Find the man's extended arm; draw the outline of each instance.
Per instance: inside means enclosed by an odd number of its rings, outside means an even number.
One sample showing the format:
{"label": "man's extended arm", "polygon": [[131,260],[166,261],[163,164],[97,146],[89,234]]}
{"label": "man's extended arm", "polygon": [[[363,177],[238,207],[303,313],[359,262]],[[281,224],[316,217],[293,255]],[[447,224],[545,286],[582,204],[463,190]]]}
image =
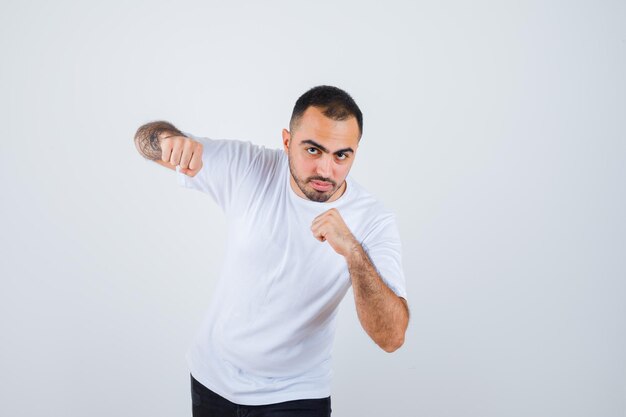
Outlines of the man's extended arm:
{"label": "man's extended arm", "polygon": [[343,220],[337,209],[330,209],[319,216],[314,220],[311,228],[315,237],[322,242],[327,241],[335,251],[346,259],[352,283],[358,317],[365,331],[384,351],[391,352],[397,350],[404,342],[404,338],[409,319],[409,311],[406,300],[398,296],[385,284],[362,246],[356,239]]}
{"label": "man's extended arm", "polygon": [[175,170],[176,166],[180,166],[180,172],[191,177],[195,176],[202,169],[202,153],[203,147],[202,143],[189,138],[178,129],[170,123],[165,121],[156,121],[145,124],[138,128],[134,138],[135,145],[140,154],[147,159],[154,161],[163,166]]}
{"label": "man's extended arm", "polygon": [[162,151],[160,143],[160,139],[171,136],[185,136],[182,132],[169,122],[163,121],[156,121],[147,123],[139,127],[134,137],[134,142],[137,149],[141,155],[150,160],[155,161],[162,159]]}

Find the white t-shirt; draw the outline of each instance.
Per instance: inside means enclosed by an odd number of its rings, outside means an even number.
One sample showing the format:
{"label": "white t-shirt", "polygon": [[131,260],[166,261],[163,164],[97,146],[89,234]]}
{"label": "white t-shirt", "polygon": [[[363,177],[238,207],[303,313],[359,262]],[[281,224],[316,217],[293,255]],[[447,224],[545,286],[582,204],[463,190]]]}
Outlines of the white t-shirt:
{"label": "white t-shirt", "polygon": [[330,395],[331,379],[331,355],[338,307],[351,284],[347,263],[328,243],[317,241],[310,229],[313,218],[331,208],[336,208],[354,235],[363,245],[384,281],[397,295],[406,298],[405,280],[401,264],[401,245],[393,213],[387,210],[348,175],[345,193],[333,202],[319,203],[298,196],[291,187],[287,155],[280,149],[269,149],[248,142],[202,138],[183,132],[187,136],[203,143],[203,167],[194,178],[177,172],[180,185],[208,193],[224,211],[228,224],[228,236],[223,267],[206,315],[187,354],[187,359],[192,375],[205,386],[231,401],[239,404],[256,405],[308,398],[322,398]]}

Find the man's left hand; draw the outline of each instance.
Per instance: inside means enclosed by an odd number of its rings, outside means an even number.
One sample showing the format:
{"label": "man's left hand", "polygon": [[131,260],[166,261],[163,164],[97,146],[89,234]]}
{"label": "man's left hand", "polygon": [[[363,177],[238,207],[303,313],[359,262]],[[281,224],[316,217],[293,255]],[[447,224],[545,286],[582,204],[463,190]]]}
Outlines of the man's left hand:
{"label": "man's left hand", "polygon": [[358,247],[359,243],[345,223],[338,210],[334,208],[321,214],[315,218],[312,224],[311,229],[315,238],[322,242],[327,241],[336,252],[342,256],[347,257],[351,251]]}

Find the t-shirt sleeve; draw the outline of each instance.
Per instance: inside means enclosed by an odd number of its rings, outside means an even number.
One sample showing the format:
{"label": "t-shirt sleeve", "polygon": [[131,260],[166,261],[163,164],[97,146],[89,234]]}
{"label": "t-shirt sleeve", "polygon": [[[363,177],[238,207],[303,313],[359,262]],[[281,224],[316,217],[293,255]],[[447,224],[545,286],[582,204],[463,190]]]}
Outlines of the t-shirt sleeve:
{"label": "t-shirt sleeve", "polygon": [[249,142],[235,140],[213,139],[193,135],[187,132],[181,132],[189,137],[203,144],[202,158],[203,165],[200,171],[193,177],[184,174],[177,170],[176,174],[180,185],[184,187],[197,190],[207,194],[226,212],[230,208],[240,183],[255,159],[262,152],[262,148]]}
{"label": "t-shirt sleeve", "polygon": [[395,218],[394,213],[387,213],[376,225],[373,231],[366,236],[362,244],[367,253],[378,272],[385,283],[395,294],[403,298],[407,298],[405,277],[402,266],[402,253],[400,237]]}

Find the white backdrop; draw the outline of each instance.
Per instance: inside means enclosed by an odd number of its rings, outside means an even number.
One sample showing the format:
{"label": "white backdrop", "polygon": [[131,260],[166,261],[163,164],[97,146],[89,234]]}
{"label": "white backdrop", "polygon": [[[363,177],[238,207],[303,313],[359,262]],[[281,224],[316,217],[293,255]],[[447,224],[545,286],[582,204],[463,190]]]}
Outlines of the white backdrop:
{"label": "white backdrop", "polygon": [[131,140],[138,125],[162,118],[195,135],[248,140],[278,148],[296,98],[313,85],[334,84],[350,92],[364,112],[364,134],[352,175],[398,213],[412,317],[404,347],[389,355],[372,343],[358,324],[350,292],[342,304],[334,349],[333,416],[626,417],[626,116],[626,3],[619,1],[464,2],[267,1],[263,2],[182,1],[22,2],[0,2],[0,170],[1,190],[0,277],[0,416],[190,416],[189,376],[184,357],[214,287],[220,265],[225,234],[222,214],[208,196],[178,186],[174,172],[139,157]]}

